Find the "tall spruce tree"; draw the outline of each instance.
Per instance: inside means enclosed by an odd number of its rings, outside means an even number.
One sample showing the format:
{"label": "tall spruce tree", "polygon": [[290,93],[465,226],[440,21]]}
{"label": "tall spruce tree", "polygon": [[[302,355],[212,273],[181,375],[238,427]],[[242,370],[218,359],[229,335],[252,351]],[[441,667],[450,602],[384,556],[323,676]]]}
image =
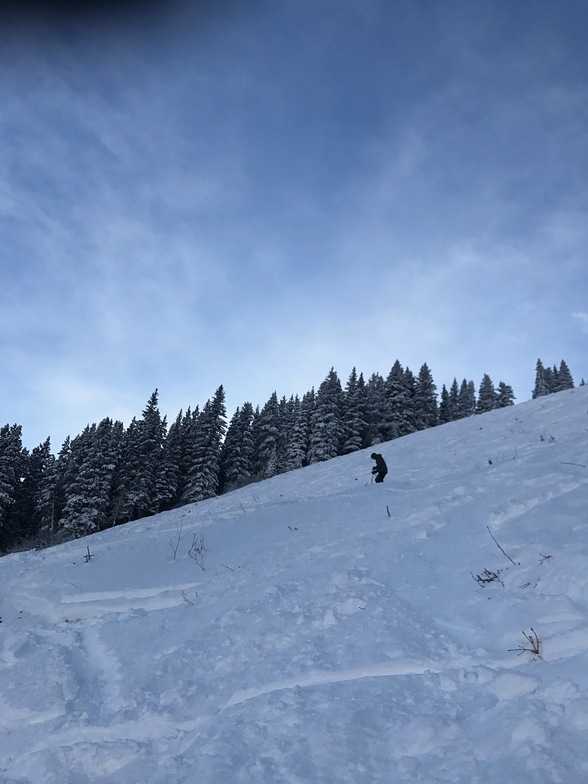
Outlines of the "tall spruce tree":
{"label": "tall spruce tree", "polygon": [[252,425],[254,444],[254,454],[253,469],[256,479],[265,479],[277,475],[279,471],[279,457],[281,434],[281,413],[276,391],[274,392],[259,412],[254,418]]}
{"label": "tall spruce tree", "polygon": [[502,408],[514,405],[515,396],[512,387],[506,384],[502,381],[500,381],[497,388],[496,397],[496,408]]}
{"label": "tall spruce tree", "polygon": [[33,526],[35,533],[43,542],[51,543],[57,520],[56,515],[56,489],[58,478],[57,460],[51,451],[50,437],[34,449],[31,454],[34,467],[31,472],[34,478],[33,511]]}
{"label": "tall spruce tree", "polygon": [[114,422],[109,418],[105,418],[97,425],[87,426],[79,437],[72,441],[67,472],[64,478],[65,505],[59,523],[59,528],[69,536],[83,536],[108,527],[113,524],[114,479],[121,457],[124,428],[121,422]]}
{"label": "tall spruce tree", "polygon": [[436,391],[436,387],[431,372],[425,362],[420,369],[416,382],[415,397],[415,409],[417,429],[420,430],[427,428],[436,426],[438,423],[438,407]]}
{"label": "tall spruce tree", "polygon": [[476,413],[476,399],[475,386],[472,380],[467,380],[464,378],[461,383],[459,391],[458,402],[456,414],[456,418],[460,419],[468,417]]}
{"label": "tall spruce tree", "polygon": [[459,386],[456,378],[454,377],[453,381],[449,390],[448,403],[448,408],[447,406],[449,421],[454,421],[460,418],[459,393]]}
{"label": "tall spruce tree", "polygon": [[536,365],[535,384],[532,393],[532,399],[536,399],[538,397],[550,394],[551,391],[550,386],[550,380],[551,370],[548,374],[540,358],[538,359]]}
{"label": "tall spruce tree", "polygon": [[133,419],[125,434],[121,462],[122,468],[117,477],[116,522],[126,522],[154,514],[158,509],[157,483],[163,455],[163,446],[167,428],[166,419],[161,417],[158,406],[158,389],[149,398],[140,420]]}
{"label": "tall spruce tree", "polygon": [[175,420],[170,426],[163,443],[160,463],[155,482],[154,501],[154,508],[159,512],[173,508],[179,499],[181,476],[181,467],[184,449],[183,436],[183,413],[181,409]]}
{"label": "tall spruce tree", "polygon": [[558,374],[558,391],[574,388],[574,383],[572,375],[568,366],[566,362],[562,359],[560,363]]}
{"label": "tall spruce tree", "polygon": [[252,434],[252,424],[254,413],[252,403],[247,402],[237,408],[230,421],[221,449],[219,476],[219,492],[226,492],[244,485],[251,481],[253,466],[254,444]]}
{"label": "tall spruce tree", "polygon": [[297,409],[296,415],[286,448],[285,465],[285,470],[294,470],[308,464],[308,453],[310,446],[311,421],[315,405],[315,392],[313,387],[311,390],[304,394]]}
{"label": "tall spruce tree", "polygon": [[362,373],[358,376],[355,366],[351,372],[345,388],[343,403],[343,421],[345,432],[342,449],[342,453],[345,454],[362,449],[365,445],[368,427],[366,411],[366,397],[365,384]]}
{"label": "tall spruce tree", "polygon": [[449,410],[449,393],[446,387],[443,383],[440,396],[439,409],[439,416],[438,421],[440,425],[447,423],[451,421]]}
{"label": "tall spruce tree", "polygon": [[224,389],[222,385],[215,391],[214,397],[207,401],[196,423],[189,460],[190,464],[186,485],[182,499],[182,503],[191,503],[216,496],[219,490],[220,468],[220,461],[222,442],[226,429],[226,413]]}
{"label": "tall spruce tree", "polygon": [[384,384],[385,401],[383,435],[389,440],[407,435],[415,430],[413,405],[414,405],[413,393],[408,384],[406,374],[400,362],[396,360]]}
{"label": "tall spruce tree", "polygon": [[488,374],[484,374],[480,384],[476,409],[476,413],[485,413],[497,407],[497,394],[493,382]]}
{"label": "tall spruce tree", "polygon": [[22,426],[15,424],[11,426],[7,424],[0,429],[0,551],[6,551],[27,535],[23,529],[19,506],[22,499],[22,481],[26,473],[26,464],[28,453],[22,446]]}
{"label": "tall spruce tree", "polygon": [[50,446],[50,441],[48,437],[45,442],[34,448],[27,458],[25,475],[21,483],[22,491],[22,498],[19,504],[22,521],[22,525],[26,538],[31,539],[36,538],[44,522],[43,508],[46,501],[46,497],[50,482],[54,482],[56,477],[54,470],[55,459],[51,453]]}
{"label": "tall spruce tree", "polygon": [[382,423],[385,418],[386,405],[385,384],[383,377],[378,373],[373,373],[368,380],[366,386],[366,410],[368,427],[365,447],[378,444],[384,442],[384,434],[382,431]]}
{"label": "tall spruce tree", "polygon": [[339,378],[335,370],[332,368],[317,390],[315,407],[311,417],[310,445],[308,455],[309,462],[313,463],[327,460],[340,454],[345,434],[345,428],[343,418],[343,392]]}

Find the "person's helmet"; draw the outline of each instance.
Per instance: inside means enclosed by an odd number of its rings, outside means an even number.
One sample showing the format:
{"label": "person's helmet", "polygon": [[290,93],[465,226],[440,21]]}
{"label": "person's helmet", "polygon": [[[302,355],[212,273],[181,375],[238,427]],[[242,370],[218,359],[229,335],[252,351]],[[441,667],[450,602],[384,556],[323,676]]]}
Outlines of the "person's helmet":
{"label": "person's helmet", "polygon": [[377,455],[376,453],[372,453],[371,455],[371,459],[376,459]]}

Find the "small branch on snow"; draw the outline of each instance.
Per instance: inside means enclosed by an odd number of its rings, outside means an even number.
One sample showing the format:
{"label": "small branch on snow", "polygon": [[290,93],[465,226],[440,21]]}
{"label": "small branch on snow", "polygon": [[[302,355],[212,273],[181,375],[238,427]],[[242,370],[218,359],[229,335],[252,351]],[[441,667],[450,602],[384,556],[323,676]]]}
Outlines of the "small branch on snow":
{"label": "small branch on snow", "polygon": [[204,546],[204,541],[203,537],[198,538],[196,534],[194,534],[192,544],[188,552],[189,556],[199,565],[202,570],[204,570],[203,560]]}
{"label": "small branch on snow", "polygon": [[547,560],[548,560],[553,556],[549,555],[544,555],[540,553],[541,559],[538,563],[542,564]]}
{"label": "small branch on snow", "polygon": [[560,464],[571,465],[582,467],[586,468],[587,466],[584,464],[573,462],[560,461]]}
{"label": "small branch on snow", "polygon": [[187,534],[182,534],[183,528],[183,515],[179,522],[176,522],[176,532],[175,536],[170,537],[169,543],[172,550],[173,556],[173,560],[176,561],[177,552],[181,541]]}
{"label": "small branch on snow", "polygon": [[542,641],[540,641],[537,634],[533,628],[531,627],[530,633],[522,632],[530,647],[528,647],[521,645],[514,649],[509,649],[509,652],[517,652],[519,656],[525,652],[531,653],[532,655],[542,659],[541,650]]}
{"label": "small branch on snow", "polygon": [[483,586],[486,584],[493,582],[498,582],[505,588],[503,581],[499,578],[500,569],[495,572],[484,568],[483,574],[475,575],[471,572],[470,573],[475,581],[480,585]]}
{"label": "small branch on snow", "polygon": [[[181,592],[183,600],[189,605],[194,605],[194,602],[189,598],[184,590],[181,591]],[[197,591],[196,593],[196,597],[198,597]]]}
{"label": "small branch on snow", "polygon": [[490,535],[497,546],[507,559],[515,566],[520,565],[520,563],[515,563],[513,559],[508,555],[497,541],[493,534],[492,533],[489,526],[487,526],[487,529]]}

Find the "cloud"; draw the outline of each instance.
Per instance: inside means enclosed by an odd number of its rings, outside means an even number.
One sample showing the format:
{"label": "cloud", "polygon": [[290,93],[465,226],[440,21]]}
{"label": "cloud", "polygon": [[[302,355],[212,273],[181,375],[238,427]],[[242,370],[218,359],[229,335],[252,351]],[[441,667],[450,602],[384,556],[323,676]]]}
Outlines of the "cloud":
{"label": "cloud", "polygon": [[581,331],[582,332],[588,334],[588,312],[575,312],[571,314],[573,319]]}

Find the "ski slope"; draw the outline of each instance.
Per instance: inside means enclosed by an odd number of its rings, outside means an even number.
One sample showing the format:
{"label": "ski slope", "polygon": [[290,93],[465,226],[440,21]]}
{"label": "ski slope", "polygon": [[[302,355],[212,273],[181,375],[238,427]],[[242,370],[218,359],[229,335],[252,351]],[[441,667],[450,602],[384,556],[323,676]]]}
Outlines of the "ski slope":
{"label": "ski slope", "polygon": [[[0,559],[0,782],[9,784],[397,784],[401,782],[471,784],[586,784],[588,772],[588,387],[582,387],[422,432],[379,446],[391,470],[382,486],[370,483],[370,449],[283,475],[216,498],[43,551],[16,554]],[[520,648],[530,648],[531,628],[537,633],[539,656]],[[484,584],[474,578],[496,575]]]}

